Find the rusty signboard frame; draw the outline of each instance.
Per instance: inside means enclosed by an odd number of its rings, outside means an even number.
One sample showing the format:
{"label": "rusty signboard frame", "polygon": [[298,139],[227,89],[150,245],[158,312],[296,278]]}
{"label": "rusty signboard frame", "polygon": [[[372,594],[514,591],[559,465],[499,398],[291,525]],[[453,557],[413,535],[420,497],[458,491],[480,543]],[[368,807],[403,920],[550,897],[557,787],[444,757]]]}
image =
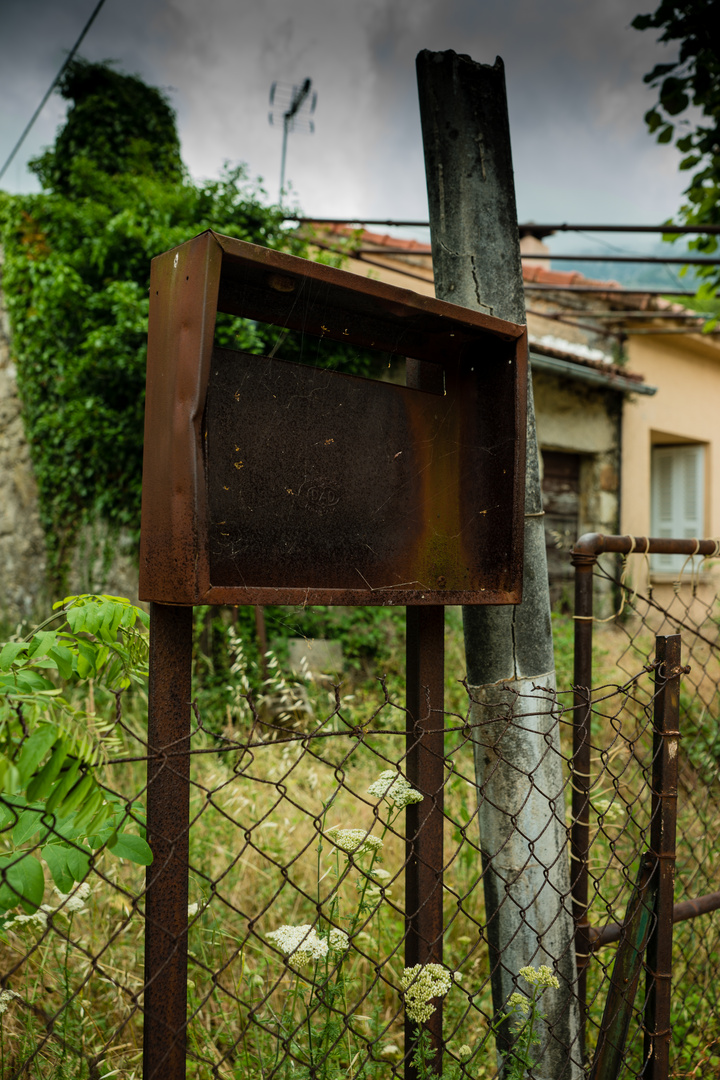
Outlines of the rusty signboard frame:
{"label": "rusty signboard frame", "polygon": [[[276,251],[207,232],[152,261],[140,567],[140,599],[175,604],[451,604],[520,602],[522,570],[527,347],[525,327]],[[314,410],[338,388],[358,402],[353,418],[360,431],[329,405],[316,436],[323,440],[323,465],[313,458],[309,472],[342,467],[342,443],[353,471],[360,475],[363,457],[374,453],[364,501],[352,510],[349,497],[314,530],[336,536],[336,551],[347,547],[379,486],[386,505],[403,502],[404,519],[388,537],[386,549],[359,574],[351,566],[343,579],[326,582],[330,567],[312,575],[311,551],[297,574],[288,576],[288,564],[299,556],[278,539],[268,518],[268,489],[280,486],[269,511],[276,528],[297,511],[299,478],[275,476],[266,463],[272,446],[253,454],[249,445],[235,445],[250,423],[274,423],[287,458],[310,455],[311,441],[302,439],[302,427],[313,424],[313,409],[298,413],[295,430],[285,415],[255,417],[258,409],[272,406],[274,386],[261,391],[273,379],[293,401],[312,394]],[[318,369],[257,357],[245,358],[245,369],[227,384],[229,406],[215,403],[212,391],[225,356],[212,353],[217,311],[275,324],[287,330],[408,357],[408,388],[325,371],[318,386]],[[264,549],[263,571],[229,573],[228,560],[214,563],[213,545],[221,541],[212,509],[223,512],[242,498],[230,479],[255,491],[253,506],[246,507],[246,524],[264,512],[267,523],[256,544]],[[368,426],[368,416],[382,405],[385,428]],[[221,484],[214,479],[222,461],[231,470]],[[382,533],[382,523],[373,507],[372,536]],[[299,388],[291,394],[287,378],[295,376]],[[356,479],[344,477],[344,495]],[[218,429],[228,429],[226,446]]]}
{"label": "rusty signboard frame", "polygon": [[[147,828],[154,859],[147,873],[143,1078],[185,1076],[192,625],[193,605],[285,604],[407,605],[407,777],[425,799],[407,808],[406,964],[442,962],[444,605],[520,603],[522,588],[527,368],[527,328],[428,297],[208,231],[152,261],[139,596],[151,604]],[[406,359],[405,387],[213,347],[218,311]],[[441,1045],[441,1008],[428,1025],[438,1049]],[[405,1075],[411,1080],[415,1071],[408,1048]],[[305,479],[294,479],[301,459]]]}

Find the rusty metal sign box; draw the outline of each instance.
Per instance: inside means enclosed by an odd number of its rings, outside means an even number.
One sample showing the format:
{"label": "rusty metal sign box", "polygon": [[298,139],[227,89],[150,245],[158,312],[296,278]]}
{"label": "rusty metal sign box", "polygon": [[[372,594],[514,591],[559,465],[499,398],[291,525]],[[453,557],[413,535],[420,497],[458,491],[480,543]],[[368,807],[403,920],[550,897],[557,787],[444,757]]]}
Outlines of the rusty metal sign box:
{"label": "rusty metal sign box", "polygon": [[[152,261],[140,561],[140,599],[168,604],[512,604],[521,600],[527,367],[526,328],[409,291],[207,231]],[[406,357],[407,387],[213,346],[217,311]]]}

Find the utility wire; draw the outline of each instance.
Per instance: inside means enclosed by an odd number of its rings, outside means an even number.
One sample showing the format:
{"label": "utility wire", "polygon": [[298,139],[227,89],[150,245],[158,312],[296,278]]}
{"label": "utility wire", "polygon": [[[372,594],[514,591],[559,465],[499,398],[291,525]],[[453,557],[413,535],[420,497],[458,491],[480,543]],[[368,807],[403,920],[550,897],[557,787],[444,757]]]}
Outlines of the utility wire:
{"label": "utility wire", "polygon": [[0,180],[2,178],[20,148],[66,69],[70,63],[104,4],[106,0],[99,0],[91,15],[63,64],[42,99],[2,167],[0,171]]}
{"label": "utility wire", "polygon": [[[576,231],[648,233],[689,234],[697,234],[716,235],[720,234],[720,225],[707,225],[689,226],[670,223],[654,226],[642,225],[556,224],[541,224],[531,222],[518,225],[519,230],[530,234],[534,232],[542,231],[546,233]],[[284,216],[283,221],[312,224],[363,225],[378,225],[402,227],[429,227],[429,221],[416,221],[387,219],[331,218],[309,217],[289,214]]]}

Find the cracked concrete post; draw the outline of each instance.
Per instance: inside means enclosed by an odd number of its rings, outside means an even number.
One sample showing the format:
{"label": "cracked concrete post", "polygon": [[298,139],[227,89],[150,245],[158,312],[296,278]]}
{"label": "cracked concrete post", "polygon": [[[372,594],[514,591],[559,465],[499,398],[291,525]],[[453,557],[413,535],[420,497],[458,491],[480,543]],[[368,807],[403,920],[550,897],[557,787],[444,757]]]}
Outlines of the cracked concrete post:
{"label": "cracked concrete post", "polygon": [[[573,927],[571,907],[564,792],[558,724],[554,703],[555,676],[536,431],[531,382],[528,397],[527,476],[523,602],[517,606],[464,608],[464,624],[468,679],[473,697],[474,749],[494,1009],[501,1011],[513,989],[529,990],[517,974],[524,965],[550,964],[560,982],[560,989],[545,994],[546,1024],[533,1075],[538,1080],[573,1080],[582,1076]],[[421,52],[416,59],[429,201],[435,289],[438,298],[518,322],[526,322],[504,74],[501,58],[491,67],[451,52]],[[497,1042],[501,1056],[511,1045],[510,1031],[506,1026]]]}

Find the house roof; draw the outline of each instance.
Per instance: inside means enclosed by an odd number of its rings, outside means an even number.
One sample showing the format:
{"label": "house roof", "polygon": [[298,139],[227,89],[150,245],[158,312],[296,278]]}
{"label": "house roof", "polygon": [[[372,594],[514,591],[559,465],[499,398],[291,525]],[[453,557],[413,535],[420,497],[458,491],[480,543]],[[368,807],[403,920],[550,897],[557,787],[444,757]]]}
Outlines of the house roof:
{"label": "house roof", "polygon": [[[655,388],[646,386],[643,377],[613,363],[598,351],[577,343],[531,337],[531,360],[537,368],[550,370],[624,392],[655,393]],[[336,236],[346,238],[353,236],[360,240],[364,248],[377,248],[377,254],[391,256],[397,251],[396,259],[400,260],[422,256],[430,258],[432,253],[431,245],[416,240],[382,234],[335,223],[315,226],[326,237]],[[541,265],[522,262],[524,282],[551,285],[584,285],[600,289],[604,286],[610,289],[622,288],[619,283],[588,278],[578,271],[559,271],[548,269]],[[655,297],[644,296],[650,310],[674,308],[681,312],[683,307]],[[638,305],[638,295],[644,294],[631,293],[633,307]],[[619,306],[626,306],[622,295]],[[612,301],[617,303],[618,297],[614,295]],[[542,363],[542,358],[547,358],[547,363]]]}

